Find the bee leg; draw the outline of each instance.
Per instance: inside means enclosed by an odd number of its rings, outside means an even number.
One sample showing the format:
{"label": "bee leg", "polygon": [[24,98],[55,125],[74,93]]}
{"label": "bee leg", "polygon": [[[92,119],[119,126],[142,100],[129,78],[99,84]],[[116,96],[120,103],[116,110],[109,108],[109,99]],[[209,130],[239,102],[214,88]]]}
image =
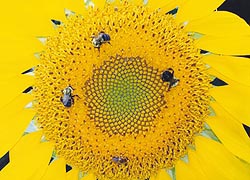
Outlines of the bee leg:
{"label": "bee leg", "polygon": [[76,97],[80,99],[80,96],[76,94],[77,95],[73,95],[72,97]]}
{"label": "bee leg", "polygon": [[170,81],[168,88],[167,92],[168,90],[169,92],[172,86],[172,81]]}
{"label": "bee leg", "polygon": [[100,47],[97,47],[98,51],[98,53],[97,57],[100,57]]}

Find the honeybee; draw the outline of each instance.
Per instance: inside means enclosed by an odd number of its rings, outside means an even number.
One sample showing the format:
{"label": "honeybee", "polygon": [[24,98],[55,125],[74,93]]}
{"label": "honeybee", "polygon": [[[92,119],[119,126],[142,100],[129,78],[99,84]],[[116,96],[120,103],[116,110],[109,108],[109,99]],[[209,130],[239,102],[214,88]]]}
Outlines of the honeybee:
{"label": "honeybee", "polygon": [[165,82],[169,82],[169,85],[168,90],[169,92],[171,88],[177,86],[180,80],[174,77],[174,70],[171,68],[169,68],[161,74],[161,79]]}
{"label": "honeybee", "polygon": [[110,35],[105,33],[106,32],[100,31],[102,32],[99,32],[97,36],[91,36],[92,38],[92,43],[94,47],[100,49],[101,45],[105,43],[109,43],[110,45],[110,39],[111,41]]}

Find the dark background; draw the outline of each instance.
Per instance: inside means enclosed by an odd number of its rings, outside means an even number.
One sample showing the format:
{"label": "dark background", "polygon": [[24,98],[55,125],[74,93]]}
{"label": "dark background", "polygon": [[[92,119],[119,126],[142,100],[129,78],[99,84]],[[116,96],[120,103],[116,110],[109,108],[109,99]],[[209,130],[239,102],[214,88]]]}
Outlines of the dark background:
{"label": "dark background", "polygon": [[225,11],[229,11],[234,13],[241,17],[249,24],[250,24],[250,0],[227,0],[217,9],[220,10]]}

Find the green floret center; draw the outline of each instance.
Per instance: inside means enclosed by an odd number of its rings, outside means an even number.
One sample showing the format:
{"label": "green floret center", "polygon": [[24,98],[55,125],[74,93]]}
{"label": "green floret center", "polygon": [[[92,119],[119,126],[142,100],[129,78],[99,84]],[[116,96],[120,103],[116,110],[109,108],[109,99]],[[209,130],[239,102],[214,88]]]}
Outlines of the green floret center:
{"label": "green floret center", "polygon": [[98,69],[94,70],[92,79],[89,79],[85,85],[87,90],[86,97],[86,101],[89,108],[89,115],[91,119],[95,121],[97,126],[101,128],[102,130],[111,134],[119,134],[124,135],[128,133],[139,133],[144,131],[148,131],[154,120],[160,111],[161,107],[165,104],[163,93],[167,85],[162,82],[160,74],[157,69],[148,66],[142,58],[137,57],[123,58],[118,56],[116,57],[111,57],[110,61],[105,61],[103,65]]}

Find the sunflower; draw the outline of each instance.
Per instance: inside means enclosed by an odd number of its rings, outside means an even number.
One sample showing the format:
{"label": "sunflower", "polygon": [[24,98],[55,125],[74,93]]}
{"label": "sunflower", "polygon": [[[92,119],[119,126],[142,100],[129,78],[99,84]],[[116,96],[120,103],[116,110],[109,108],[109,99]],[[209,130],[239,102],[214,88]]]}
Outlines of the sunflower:
{"label": "sunflower", "polygon": [[1,33],[2,46],[1,59],[1,83],[0,180],[17,179],[21,180],[32,179],[108,180],[211,179],[250,179],[250,140],[244,129],[249,129],[250,121],[249,105],[250,99],[250,60],[243,57],[250,54],[250,28],[243,20],[234,14],[216,10],[225,0],[200,1],[196,0],[142,1],[135,0],[123,1],[108,1],[98,0],[88,1],[74,0],[30,1],[5,2],[1,11],[3,19]]}

